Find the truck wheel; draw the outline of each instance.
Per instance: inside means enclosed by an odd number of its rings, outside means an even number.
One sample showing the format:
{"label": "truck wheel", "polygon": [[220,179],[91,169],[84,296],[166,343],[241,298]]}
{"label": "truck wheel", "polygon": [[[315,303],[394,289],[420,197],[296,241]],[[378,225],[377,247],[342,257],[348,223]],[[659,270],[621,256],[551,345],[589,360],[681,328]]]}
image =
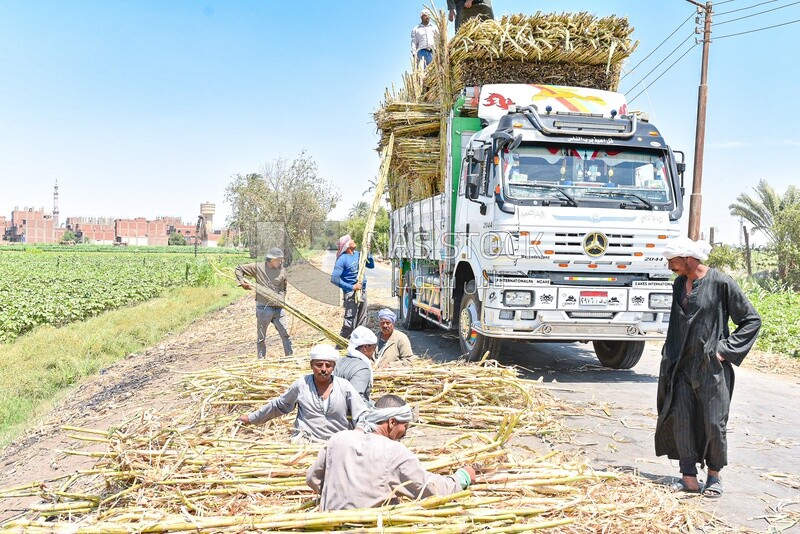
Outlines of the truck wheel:
{"label": "truck wheel", "polygon": [[645,341],[622,341],[598,340],[593,342],[594,349],[598,359],[605,367],[616,369],[629,369],[635,366],[639,361],[643,353],[645,346]]}
{"label": "truck wheel", "polygon": [[502,343],[501,339],[484,336],[473,329],[472,324],[480,319],[481,305],[475,294],[475,286],[474,281],[470,281],[465,288],[460,307],[459,318],[459,336],[461,352],[469,362],[479,361],[488,350],[491,357],[497,359]]}
{"label": "truck wheel", "polygon": [[416,295],[412,285],[412,273],[409,271],[404,274],[404,282],[402,291],[399,296],[399,304],[400,320],[401,324],[405,330],[419,330],[423,329],[425,321],[418,313],[418,308],[413,303],[413,297]]}

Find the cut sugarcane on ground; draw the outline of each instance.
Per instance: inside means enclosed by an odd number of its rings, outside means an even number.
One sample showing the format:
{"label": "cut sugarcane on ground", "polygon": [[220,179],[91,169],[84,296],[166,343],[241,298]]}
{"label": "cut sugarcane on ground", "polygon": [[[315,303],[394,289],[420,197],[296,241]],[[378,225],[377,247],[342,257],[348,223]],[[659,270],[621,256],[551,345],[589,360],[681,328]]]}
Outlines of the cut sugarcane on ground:
{"label": "cut sugarcane on ground", "polygon": [[[273,333],[267,360],[255,360],[253,346],[243,347],[240,332],[253,329],[252,303],[249,299],[226,313],[220,313],[200,328],[168,342],[180,346],[182,357],[163,369],[174,381],[160,384],[161,391],[147,391],[149,384],[139,384],[128,408],[154,405],[149,399],[161,398],[157,409],[133,411],[110,406],[120,417],[106,417],[100,425],[91,420],[65,420],[71,442],[60,445],[66,456],[57,460],[63,467],[73,458],[82,461],[76,469],[61,468],[45,482],[5,483],[0,503],[34,499],[8,526],[29,532],[48,531],[118,532],[221,531],[366,529],[405,532],[485,529],[490,532],[509,532],[551,527],[571,532],[622,531],[631,532],[685,530],[702,525],[721,526],[690,499],[679,499],[662,488],[630,474],[595,470],[578,456],[547,449],[533,450],[521,444],[523,436],[550,436],[564,432],[558,417],[563,407],[535,381],[518,379],[516,372],[491,362],[435,364],[421,357],[406,367],[376,372],[376,396],[390,390],[405,397],[418,408],[421,422],[410,430],[405,443],[418,453],[428,468],[445,474],[466,463],[481,465],[477,483],[466,493],[381,509],[321,514],[313,510],[313,495],[305,483],[305,471],[315,458],[317,447],[288,444],[292,415],[258,427],[240,427],[235,418],[282,391],[295,377],[307,372],[307,363],[299,354],[326,338],[300,320],[291,321],[298,357],[281,360],[278,339]],[[296,307],[311,311],[318,322],[336,328],[341,310],[289,291]],[[169,354],[169,344],[160,349]],[[180,384],[180,394],[171,393]]]}
{"label": "cut sugarcane on ground", "polygon": [[558,406],[537,382],[520,380],[514,371],[489,361],[482,365],[458,363],[433,365],[420,357],[410,366],[376,372],[376,395],[388,390],[405,396],[419,408],[421,422],[407,440],[428,469],[448,474],[465,463],[480,465],[477,483],[468,491],[453,496],[373,510],[318,514],[313,509],[313,494],[305,484],[305,472],[315,458],[319,445],[289,445],[290,416],[259,427],[240,427],[235,417],[278,393],[306,370],[295,360],[224,362],[215,367],[184,375],[184,408],[159,414],[145,411],[118,427],[108,430],[68,427],[73,439],[105,444],[104,450],[81,453],[98,459],[94,467],[45,483],[5,489],[0,497],[35,495],[43,500],[6,526],[36,533],[37,529],[77,529],[84,532],[169,531],[196,529],[200,531],[277,529],[396,528],[406,532],[447,527],[455,532],[482,530],[505,532],[558,526],[560,530],[580,532],[613,531],[640,532],[718,524],[699,508],[629,474],[594,470],[579,459],[555,451],[539,453],[514,442],[521,435],[563,431],[553,416]]}

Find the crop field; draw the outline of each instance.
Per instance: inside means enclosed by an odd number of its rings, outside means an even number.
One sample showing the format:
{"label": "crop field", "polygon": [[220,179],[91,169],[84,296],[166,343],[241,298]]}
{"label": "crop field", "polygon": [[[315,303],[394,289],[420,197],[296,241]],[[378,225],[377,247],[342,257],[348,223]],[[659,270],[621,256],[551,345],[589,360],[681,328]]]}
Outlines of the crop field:
{"label": "crop field", "polygon": [[249,261],[246,255],[204,255],[197,258],[191,253],[149,254],[73,252],[44,252],[37,250],[23,252],[0,252],[0,343],[11,341],[39,325],[62,325],[131,304],[145,301],[160,295],[167,289],[180,286],[208,285],[214,282],[214,273],[210,262],[220,266],[230,266]]}

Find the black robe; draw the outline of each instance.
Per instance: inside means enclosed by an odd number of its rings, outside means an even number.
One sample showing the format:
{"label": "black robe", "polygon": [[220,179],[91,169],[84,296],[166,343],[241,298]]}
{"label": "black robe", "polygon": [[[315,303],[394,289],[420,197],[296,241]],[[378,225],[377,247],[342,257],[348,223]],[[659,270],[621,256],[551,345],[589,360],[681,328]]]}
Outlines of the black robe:
{"label": "black robe", "polygon": [[[667,336],[662,353],[657,399],[658,417],[655,435],[655,449],[657,456],[666,455],[670,458],[706,462],[718,470],[727,464],[726,428],[734,381],[733,364],[739,366],[754,343],[761,325],[760,317],[743,292],[732,278],[710,267],[704,277],[694,282],[685,313],[679,303],[685,292],[686,276],[678,276],[673,285],[673,299]],[[738,327],[731,335],[728,327],[729,318]],[[724,362],[718,361],[717,352],[725,358]]]}

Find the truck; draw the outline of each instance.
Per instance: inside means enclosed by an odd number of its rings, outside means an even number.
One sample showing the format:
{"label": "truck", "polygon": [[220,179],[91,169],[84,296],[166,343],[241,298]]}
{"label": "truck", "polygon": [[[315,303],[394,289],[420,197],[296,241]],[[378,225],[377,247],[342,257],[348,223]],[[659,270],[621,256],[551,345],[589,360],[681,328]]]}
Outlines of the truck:
{"label": "truck", "polygon": [[589,88],[529,84],[490,84],[463,89],[446,116],[444,187],[440,193],[407,204],[390,212],[390,248],[394,293],[399,299],[399,319],[403,327],[411,331],[429,324],[458,333],[462,353],[470,362],[488,353],[497,358],[503,340],[546,342],[591,342],[600,364],[613,369],[630,369],[641,359],[646,341],[665,338],[671,304],[671,273],[661,253],[668,239],[678,236],[683,207],[684,154],[671,148],[645,114],[629,112],[624,94]]}

